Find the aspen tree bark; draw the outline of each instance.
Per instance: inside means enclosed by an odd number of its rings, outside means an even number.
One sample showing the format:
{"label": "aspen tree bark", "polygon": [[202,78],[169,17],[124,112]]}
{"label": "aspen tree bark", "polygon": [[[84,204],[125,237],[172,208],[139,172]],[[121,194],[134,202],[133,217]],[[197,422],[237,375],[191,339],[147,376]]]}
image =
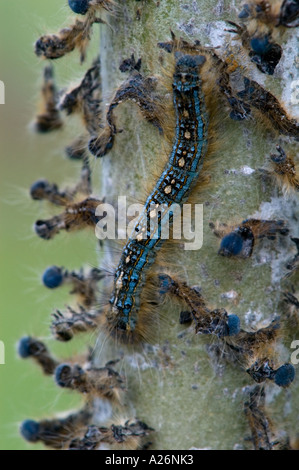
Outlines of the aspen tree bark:
{"label": "aspen tree bark", "polygon": [[[290,332],[284,324],[285,307],[282,301],[282,293],[292,282],[283,280],[286,262],[294,256],[296,249],[289,237],[279,237],[276,241],[264,240],[255,248],[251,258],[243,260],[224,258],[218,255],[219,242],[209,227],[209,222],[239,222],[250,217],[287,220],[291,235],[298,238],[298,197],[284,194],[270,180],[262,178],[258,168],[264,167],[277,142],[268,137],[261,123],[254,121],[233,122],[228,116],[222,126],[222,134],[216,137],[219,143],[211,169],[211,178],[208,188],[196,197],[196,202],[203,204],[203,247],[196,251],[185,251],[180,243],[165,254],[167,265],[192,286],[199,286],[208,305],[218,308],[222,307],[240,317],[242,329],[249,330],[268,325],[276,315],[282,318],[282,338],[279,344],[279,364],[290,361],[292,340],[296,338],[296,332]],[[173,298],[163,308],[160,324],[153,343],[135,351],[124,346],[120,348],[106,341],[100,333],[97,360],[102,365],[106,360],[121,357],[121,370],[127,377],[128,393],[125,414],[128,418],[138,417],[154,429],[152,449],[249,449],[254,446],[247,439],[251,432],[242,407],[248,396],[248,387],[255,385],[252,379],[237,363],[231,364],[217,353],[216,341],[212,336],[195,335],[193,327],[179,324],[180,307]],[[160,76],[163,72],[159,59],[160,51],[156,43],[170,40],[170,30],[189,41],[200,40],[202,45],[219,47],[220,55],[234,53],[234,58],[243,66],[244,74],[256,80],[283,102],[288,111],[295,116],[298,110],[291,102],[291,83],[296,77],[296,29],[286,31],[281,42],[284,52],[282,59],[273,77],[261,74],[250,61],[246,52],[242,52],[241,43],[226,31],[226,20],[238,21],[241,2],[221,0],[167,0],[121,1],[117,3],[117,16],[107,18],[108,25],[101,25],[100,53],[102,66],[103,104],[107,104],[126,75],[119,72],[120,62],[134,54],[136,59],[142,58],[142,74]],[[113,150],[99,162],[98,168],[102,175],[102,193],[108,197],[127,196],[129,202],[145,202],[145,189],[153,179],[163,144],[163,138],[152,125],[144,121],[134,103],[125,103],[117,108],[118,127],[125,130],[117,135]],[[284,431],[294,438],[299,414],[298,383],[297,379],[288,389],[279,388],[273,383],[266,384],[267,411],[278,430]],[[285,137],[286,149],[296,149],[295,143]],[[106,263],[111,262],[112,254],[106,251]],[[218,106],[225,107],[225,99]]]}

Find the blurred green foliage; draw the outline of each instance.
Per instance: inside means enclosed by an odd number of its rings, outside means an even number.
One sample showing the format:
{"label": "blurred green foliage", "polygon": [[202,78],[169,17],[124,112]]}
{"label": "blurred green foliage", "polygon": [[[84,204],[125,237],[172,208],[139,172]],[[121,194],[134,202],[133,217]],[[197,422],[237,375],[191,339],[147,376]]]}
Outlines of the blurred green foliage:
{"label": "blurred green foliage", "polygon": [[[44,63],[34,55],[34,42],[42,34],[56,31],[67,24],[72,16],[66,0],[0,0],[0,80],[4,81],[6,104],[0,106],[0,191],[1,221],[0,225],[1,295],[0,339],[5,345],[5,365],[0,365],[0,450],[39,448],[28,445],[19,435],[19,423],[26,418],[38,419],[52,416],[57,412],[69,410],[79,406],[81,398],[57,388],[52,378],[44,377],[32,361],[19,359],[16,350],[18,339],[25,335],[34,335],[45,340],[57,356],[67,358],[95,338],[84,338],[71,344],[57,344],[52,340],[49,328],[51,315],[55,308],[63,308],[70,300],[67,290],[50,292],[40,283],[41,274],[47,266],[54,264],[75,269],[85,264],[97,266],[96,242],[92,232],[76,234],[70,237],[62,234],[52,241],[39,240],[31,228],[36,218],[52,216],[51,208],[45,204],[31,201],[28,190],[31,184],[41,176],[62,185],[75,182],[81,166],[64,158],[63,149],[76,135],[76,122],[64,130],[48,135],[35,135],[30,128],[38,100],[38,94]],[[61,60],[54,63],[59,86],[65,86],[70,82],[74,82],[82,76],[87,65],[79,66],[79,57],[76,51]],[[98,48],[99,33],[95,31],[87,59],[88,65],[92,60]]]}

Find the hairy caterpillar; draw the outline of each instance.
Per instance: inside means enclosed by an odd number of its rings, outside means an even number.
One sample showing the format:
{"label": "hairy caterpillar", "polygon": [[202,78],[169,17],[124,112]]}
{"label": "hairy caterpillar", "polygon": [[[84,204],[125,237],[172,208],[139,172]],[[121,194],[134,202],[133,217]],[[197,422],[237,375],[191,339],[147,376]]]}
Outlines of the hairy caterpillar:
{"label": "hairy caterpillar", "polygon": [[106,125],[99,135],[91,138],[88,144],[89,151],[97,157],[101,157],[107,154],[113,147],[115,136],[119,131],[116,125],[114,113],[115,108],[121,103],[128,100],[132,100],[137,103],[140,108],[141,112],[145,118],[162,132],[163,127],[161,122],[164,110],[163,105],[154,94],[157,84],[155,79],[151,77],[144,78],[136,68],[134,63],[133,72],[128,79],[119,88],[109,106],[106,116]]}
{"label": "hairy caterpillar", "polygon": [[[163,224],[169,215],[169,210],[174,203],[181,204],[186,200],[191,189],[199,175],[208,146],[208,118],[203,93],[201,89],[200,68],[206,61],[205,56],[195,56],[177,54],[173,83],[173,97],[176,116],[176,132],[175,141],[167,163],[162,174],[145,203],[144,210],[137,222],[123,252],[115,274],[113,294],[110,299],[111,306],[106,314],[108,328],[117,338],[121,336],[129,342],[146,338],[147,334],[146,328],[147,316],[153,314],[141,311],[146,307],[141,305],[140,297],[143,281],[147,273],[147,269],[155,262],[155,253],[162,244],[161,233]],[[154,222],[154,229],[150,234],[147,227],[149,219]]]}
{"label": "hairy caterpillar", "polygon": [[259,329],[255,331],[245,331],[241,329],[239,317],[233,314],[228,314],[225,309],[221,308],[212,310],[208,308],[205,301],[200,293],[195,289],[190,288],[187,284],[176,280],[167,275],[159,274],[159,280],[161,284],[160,293],[164,294],[169,293],[183,301],[190,309],[190,315],[195,327],[195,334],[204,334],[215,335],[223,341],[224,345],[231,354],[230,359],[234,361],[238,358],[240,363],[246,371],[255,381],[260,383],[268,379],[273,380],[278,386],[285,387],[289,386],[293,381],[295,377],[295,371],[292,364],[285,364],[276,369],[273,358],[274,344],[278,337],[280,328],[280,324],[279,319],[275,319],[267,327]]}
{"label": "hairy caterpillar", "polygon": [[24,359],[31,358],[40,366],[45,375],[54,375],[56,383],[61,387],[76,390],[80,393],[88,396],[88,400],[91,401],[93,396],[99,397],[110,400],[116,403],[121,403],[123,391],[125,389],[124,380],[112,367],[116,361],[107,363],[104,368],[96,368],[91,365],[91,356],[87,358],[87,363],[81,366],[73,360],[72,363],[65,363],[57,361],[51,354],[43,342],[31,337],[25,337],[20,340],[18,347],[19,356]]}
{"label": "hairy caterpillar", "polygon": [[227,31],[237,34],[241,39],[243,47],[249,50],[249,57],[251,58],[251,62],[255,63],[258,69],[263,73],[273,75],[276,67],[281,59],[282,53],[282,48],[279,44],[275,43],[271,40],[270,34],[261,35],[251,35],[244,25],[241,26],[229,20],[230,27],[231,25],[235,29],[230,29]]}
{"label": "hairy caterpillar", "polygon": [[254,19],[259,22],[275,27],[284,26],[289,28],[298,26],[299,8],[297,0],[274,0],[270,1],[264,0],[254,0],[243,5],[243,8],[239,15],[239,18],[246,19]]}
{"label": "hairy caterpillar", "polygon": [[[61,112],[65,112],[67,116],[77,114],[81,119],[84,127],[91,138],[97,135],[101,126],[100,106],[102,101],[101,98],[101,82],[100,75],[101,71],[99,58],[97,58],[85,74],[79,85],[73,87],[68,90],[58,90],[54,82],[54,69],[52,64],[45,67],[43,74],[44,78],[41,93],[41,108],[35,119],[34,125],[35,131],[43,133],[52,131],[62,128],[64,121]],[[67,156],[72,159],[84,159],[88,140],[87,135],[83,133],[69,145],[65,149]]]}
{"label": "hairy caterpillar", "polygon": [[270,175],[276,182],[285,194],[289,194],[295,191],[299,191],[299,187],[298,166],[294,160],[292,156],[286,154],[286,153],[281,146],[277,145],[276,149],[278,153],[276,154],[271,154],[270,157],[271,168],[267,169],[261,169],[262,172]]}
{"label": "hairy caterpillar", "polygon": [[29,357],[32,357],[42,369],[46,375],[52,375],[59,364],[59,362],[51,356],[45,344],[35,338],[29,337],[23,337],[19,342],[18,348],[18,352],[21,358],[25,359]]}
{"label": "hairy caterpillar", "polygon": [[228,23],[235,28],[228,31],[239,34],[244,48],[248,49],[251,61],[255,63],[260,71],[273,76],[275,69],[281,58],[283,50],[281,46],[277,43],[274,40],[284,28],[291,28],[299,25],[299,9],[298,2],[293,0],[276,1],[257,0],[244,4],[243,9],[238,17],[246,24],[239,25],[231,21]]}
{"label": "hairy caterpillar", "polygon": [[95,331],[98,326],[97,313],[85,310],[81,305],[78,311],[73,308],[68,307],[66,311],[62,312],[58,310],[52,314],[53,318],[51,326],[51,330],[54,337],[56,339],[64,342],[69,341],[76,335],[83,332]]}
{"label": "hairy caterpillar", "polygon": [[54,130],[59,129],[63,126],[63,121],[61,115],[58,108],[59,96],[60,94],[56,87],[54,80],[54,71],[53,66],[49,65],[44,68],[43,75],[43,83],[41,93],[41,103],[39,111],[35,119],[34,125],[34,129],[38,132],[42,133],[49,132]]}
{"label": "hairy caterpillar", "polygon": [[[230,81],[229,63],[221,59],[213,49],[202,48],[198,42],[193,45],[182,39],[177,39],[172,32],[172,41],[157,44],[159,47],[170,53],[177,50],[193,54],[205,54],[218,74],[217,87],[226,99],[230,108],[230,117],[234,120],[243,120],[252,119],[253,115],[252,108],[265,120],[266,125],[271,124],[271,131],[275,130],[282,134],[299,139],[299,125],[295,118],[290,117],[276,97],[255,81],[241,75],[245,87],[240,91],[235,91]],[[97,157],[104,157],[113,147],[116,133],[122,132],[117,127],[114,112],[117,106],[127,100],[132,100],[137,104],[143,117],[163,133],[164,122],[163,117],[167,111],[163,98],[156,92],[157,80],[153,77],[145,77],[139,72],[140,64],[132,58],[122,62],[120,68],[124,71],[131,71],[129,78],[119,87],[109,105],[106,115],[106,125],[99,135],[90,139],[88,146],[91,153]],[[128,63],[123,69],[123,63]],[[137,63],[137,71],[135,67]]]}
{"label": "hairy caterpillar", "polygon": [[160,294],[163,294],[168,292],[176,296],[181,300],[185,302],[190,309],[191,317],[195,325],[195,334],[210,334],[215,335],[220,338],[237,335],[240,331],[240,319],[235,315],[228,315],[225,309],[220,309],[210,310],[207,306],[202,296],[196,290],[191,288],[187,284],[175,280],[167,275],[159,274],[159,282],[161,283]]}
{"label": "hairy caterpillar", "polygon": [[221,239],[220,247],[218,253],[223,256],[238,256],[244,258],[250,257],[252,255],[253,249],[258,240],[266,237],[271,240],[276,238],[276,234],[287,235],[289,231],[284,221],[250,219],[246,219],[237,227],[233,228],[233,229],[224,224],[216,228],[214,224],[210,222],[210,226],[213,230],[215,235]]}
{"label": "hairy caterpillar", "polygon": [[81,63],[85,60],[86,51],[91,37],[91,30],[94,23],[105,23],[98,15],[102,9],[112,13],[114,2],[111,0],[70,0],[69,3],[70,8],[76,13],[85,16],[84,20],[79,20],[77,19],[75,23],[66,28],[63,28],[58,34],[46,35],[39,38],[35,44],[35,52],[37,56],[47,59],[57,59],[62,57],[66,54],[72,52],[75,48],[79,49]]}
{"label": "hairy caterpillar", "polygon": [[291,450],[289,438],[285,433],[277,432],[267,414],[265,408],[265,401],[266,395],[265,388],[260,386],[256,386],[250,390],[249,389],[248,399],[244,404],[244,412],[249,424],[251,431],[253,444],[255,450]]}
{"label": "hairy caterpillar", "polygon": [[[113,305],[112,310],[115,313],[108,313],[108,323],[111,323],[113,329],[113,321],[116,325],[116,330],[122,330],[134,333],[137,321],[133,313],[133,319],[131,319],[131,311],[133,310],[135,302],[135,291],[138,291],[138,287],[140,282],[139,275],[145,265],[148,268],[152,262],[150,258],[148,263],[147,252],[144,257],[142,242],[143,238],[143,232],[149,239],[149,234],[146,230],[147,219],[155,219],[157,215],[154,207],[150,208],[149,204],[162,204],[164,195],[161,199],[155,200],[150,196],[146,203],[145,212],[137,223],[134,230],[136,231],[134,242],[130,240],[125,248],[119,265],[116,272],[115,277],[114,293],[109,302]],[[251,221],[249,220],[244,222],[244,235],[245,233],[245,226],[247,222],[246,231],[251,235],[246,237],[251,245],[249,252],[246,256],[250,256],[253,247],[255,235],[259,239],[264,236],[273,237],[278,230],[285,235],[289,232],[284,227],[284,222],[277,222],[277,228],[273,221]],[[277,124],[281,132],[285,132],[280,123],[278,122],[283,120],[276,118],[277,106],[273,106],[263,97],[259,98],[258,93],[256,97],[256,102],[251,99],[247,101],[259,109],[266,111],[266,107],[272,111],[273,119],[273,123]],[[173,42],[161,44],[160,46],[170,52],[175,48],[195,51],[200,49],[196,43],[193,47],[182,41],[178,46],[173,35]],[[165,187],[156,186],[151,194],[155,195],[156,192],[159,195],[164,192],[172,193],[173,189],[170,183],[171,179],[167,178]],[[118,92],[109,108],[107,116],[110,116],[108,120],[110,129],[115,126],[112,119],[112,110],[121,100],[117,97]],[[180,152],[180,159],[174,155],[176,151],[174,146],[170,159],[170,163],[174,163],[176,157],[179,166],[181,161],[184,169],[185,161]],[[294,119],[290,124],[291,133],[298,137],[298,124]],[[259,85],[247,79],[248,90],[259,90]],[[129,90],[126,92],[132,94],[131,87],[125,83],[121,88],[120,97],[123,90]],[[192,138],[188,130],[182,139],[183,141]],[[180,124],[177,118],[177,127],[184,129],[184,123]],[[176,199],[172,199],[171,202],[181,202],[180,198]],[[110,138],[115,132],[108,131]],[[163,173],[158,183],[163,182]],[[176,183],[176,179],[173,177],[171,182]],[[194,117],[194,122],[198,121],[198,117]],[[97,156],[103,156],[102,150]],[[152,242],[153,248],[158,242]],[[243,91],[242,96],[246,96],[246,91]],[[133,264],[131,260],[131,254],[134,258]],[[138,298],[137,311],[140,302]],[[273,96],[269,94],[273,100],[276,100]],[[168,163],[168,170],[172,169]],[[144,107],[140,101],[139,106]],[[250,228],[252,224],[254,231]],[[134,271],[136,263],[136,274]],[[136,96],[140,97],[137,91]],[[142,332],[141,337],[146,333]],[[163,214],[161,218],[163,224]],[[173,87],[175,91],[175,83]],[[144,216],[147,212],[147,217]],[[106,154],[107,148],[104,152]],[[233,246],[233,253],[235,249]],[[242,246],[239,251],[243,249]],[[139,265],[139,259],[141,260]]]}
{"label": "hairy caterpillar", "polygon": [[[85,227],[93,227],[98,223],[99,219],[96,215],[96,208],[102,201],[96,198],[90,197],[92,191],[91,186],[91,182],[90,169],[88,159],[84,158],[80,181],[74,188],[60,191],[56,184],[51,184],[46,180],[42,179],[35,182],[30,189],[30,194],[33,200],[46,200],[55,205],[65,207],[65,212],[54,216],[50,219],[44,220],[37,220],[34,227],[38,236],[46,240],[53,238],[62,230],[70,231],[79,230]],[[85,196],[84,200],[81,196]]]}
{"label": "hairy caterpillar", "polygon": [[89,354],[87,358],[78,358],[80,363],[73,358],[68,363],[60,362],[53,357],[43,342],[31,337],[25,337],[20,340],[18,347],[19,356],[24,359],[31,358],[40,366],[45,375],[53,376],[58,386],[75,390],[88,398],[87,400],[90,404],[96,397],[108,400],[119,406],[123,402],[123,398],[125,387],[124,378],[111,367],[119,361],[111,361],[101,368],[91,366],[92,354]]}
{"label": "hairy caterpillar", "polygon": [[109,448],[115,450],[145,450],[150,446],[151,442],[147,440],[147,438],[153,430],[144,423],[138,420],[134,421],[127,420],[127,421],[117,424],[113,424],[108,428],[92,426],[89,427],[83,439],[75,439],[71,441],[69,449],[72,450],[90,450],[101,449],[101,446],[109,445]]}
{"label": "hairy caterpillar", "polygon": [[[85,317],[85,315],[82,316]],[[88,435],[87,437],[89,437]],[[79,315],[79,312],[78,313]],[[88,440],[88,439],[87,438],[87,440]],[[85,440],[85,442],[86,442],[86,441]],[[87,445],[88,445],[88,444],[87,443]]]}
{"label": "hairy caterpillar", "polygon": [[72,286],[71,294],[77,294],[80,305],[87,307],[93,305],[96,301],[96,291],[98,282],[104,278],[105,274],[100,269],[96,268],[91,269],[88,273],[84,273],[82,267],[79,272],[71,271],[55,266],[51,266],[45,270],[42,276],[43,284],[50,289],[56,288],[62,285],[69,284]]}
{"label": "hairy caterpillar", "polygon": [[69,446],[71,441],[79,435],[83,437],[87,427],[91,420],[92,416],[92,411],[88,405],[78,412],[72,413],[65,417],[48,420],[43,420],[39,422],[32,420],[27,420],[23,422],[20,431],[21,434],[25,439],[31,443],[41,442],[45,445],[57,450],[65,449]]}
{"label": "hairy caterpillar", "polygon": [[[98,134],[101,124],[100,113],[101,97],[100,60],[96,59],[86,73],[80,84],[65,92],[61,98],[59,105],[59,110],[64,111],[67,116],[75,114],[79,115],[81,117],[83,125],[90,137]],[[68,157],[74,159],[80,159],[84,158],[88,139],[84,133],[78,137],[65,149]]]}

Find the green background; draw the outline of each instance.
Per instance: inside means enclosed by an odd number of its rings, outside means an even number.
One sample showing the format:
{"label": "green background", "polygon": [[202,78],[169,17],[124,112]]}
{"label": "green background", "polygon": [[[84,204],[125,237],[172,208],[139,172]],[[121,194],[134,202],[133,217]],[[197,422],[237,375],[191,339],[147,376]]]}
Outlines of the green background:
{"label": "green background", "polygon": [[[0,228],[1,290],[0,340],[5,343],[5,365],[0,365],[0,449],[35,449],[40,447],[27,444],[19,435],[19,426],[23,419],[37,419],[49,417],[58,412],[77,408],[80,398],[74,394],[57,388],[51,377],[43,377],[38,367],[30,361],[18,358],[16,344],[23,335],[34,335],[44,340],[57,355],[67,358],[80,347],[86,349],[86,343],[92,342],[93,338],[86,338],[67,344],[56,344],[51,338],[49,327],[52,312],[58,307],[62,309],[71,300],[67,290],[49,291],[41,284],[41,275],[47,266],[54,264],[75,269],[85,264],[92,266],[97,265],[97,258],[95,240],[91,232],[67,235],[61,234],[51,241],[40,240],[35,234],[32,227],[36,218],[49,217],[54,213],[47,204],[31,201],[28,190],[31,184],[41,176],[62,185],[75,183],[81,166],[64,158],[63,148],[76,136],[76,122],[72,123],[62,132],[55,132],[49,135],[35,135],[30,127],[37,106],[42,72],[44,63],[34,55],[34,43],[39,36],[47,32],[55,32],[62,26],[67,25],[72,16],[66,0],[0,0],[0,78],[5,84],[6,105],[0,105],[0,146],[1,150],[0,169],[0,194],[1,216]],[[65,86],[70,82],[76,83],[84,73],[84,67],[79,67],[79,55],[75,52],[64,58],[62,64],[54,62],[59,86]],[[91,63],[97,48],[99,33],[95,30],[86,63]]]}

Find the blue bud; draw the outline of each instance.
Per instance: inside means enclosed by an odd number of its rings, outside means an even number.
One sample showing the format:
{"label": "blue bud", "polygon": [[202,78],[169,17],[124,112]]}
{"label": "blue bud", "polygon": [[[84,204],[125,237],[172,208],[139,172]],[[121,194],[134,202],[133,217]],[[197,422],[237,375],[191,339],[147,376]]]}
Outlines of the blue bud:
{"label": "blue bud", "polygon": [[237,335],[240,331],[240,318],[236,315],[233,314],[228,316],[227,324],[228,330],[228,336],[232,336]]}
{"label": "blue bud", "polygon": [[30,188],[30,194],[33,200],[41,200],[40,193],[43,193],[49,186],[49,185],[48,181],[44,179],[41,179],[34,182]]}
{"label": "blue bud", "polygon": [[243,246],[243,241],[242,237],[238,234],[234,232],[232,232],[224,237],[221,241],[220,247],[219,254],[226,256],[238,255],[242,250]]}
{"label": "blue bud", "polygon": [[63,363],[58,366],[55,370],[55,380],[58,386],[65,388],[65,387],[69,387],[71,367],[67,364]]}
{"label": "blue bud", "polygon": [[31,338],[29,337],[24,337],[19,341],[18,348],[18,353],[20,357],[25,359],[26,358],[30,357],[32,355],[31,346]]}
{"label": "blue bud", "polygon": [[38,422],[31,420],[26,420],[21,424],[20,431],[20,432],[23,438],[30,442],[35,442],[39,441],[39,438],[40,426]]}
{"label": "blue bud", "polygon": [[159,285],[160,287],[159,294],[162,295],[166,294],[171,288],[173,284],[173,281],[170,276],[169,276],[165,274],[159,274],[158,278],[159,280]]}
{"label": "blue bud", "polygon": [[286,387],[292,383],[295,377],[295,369],[293,365],[291,364],[284,364],[276,370],[274,378],[275,383],[279,386],[284,387]]}
{"label": "blue bud", "polygon": [[179,319],[180,324],[184,324],[189,323],[192,321],[192,315],[190,311],[181,311],[180,314],[180,321]]}
{"label": "blue bud", "polygon": [[69,6],[74,13],[84,15],[86,14],[89,8],[89,0],[68,0]]}
{"label": "blue bud", "polygon": [[271,43],[269,43],[269,40],[267,36],[262,37],[258,38],[253,38],[250,42],[251,47],[254,52],[259,55],[263,55],[267,53],[271,48]]}
{"label": "blue bud", "polygon": [[47,268],[43,274],[42,279],[43,284],[48,288],[52,289],[58,287],[62,284],[63,280],[63,274],[62,269],[56,266],[52,266],[48,268]]}
{"label": "blue bud", "polygon": [[243,7],[243,9],[238,16],[241,19],[248,18],[250,14],[250,8],[248,4],[245,4]]}

